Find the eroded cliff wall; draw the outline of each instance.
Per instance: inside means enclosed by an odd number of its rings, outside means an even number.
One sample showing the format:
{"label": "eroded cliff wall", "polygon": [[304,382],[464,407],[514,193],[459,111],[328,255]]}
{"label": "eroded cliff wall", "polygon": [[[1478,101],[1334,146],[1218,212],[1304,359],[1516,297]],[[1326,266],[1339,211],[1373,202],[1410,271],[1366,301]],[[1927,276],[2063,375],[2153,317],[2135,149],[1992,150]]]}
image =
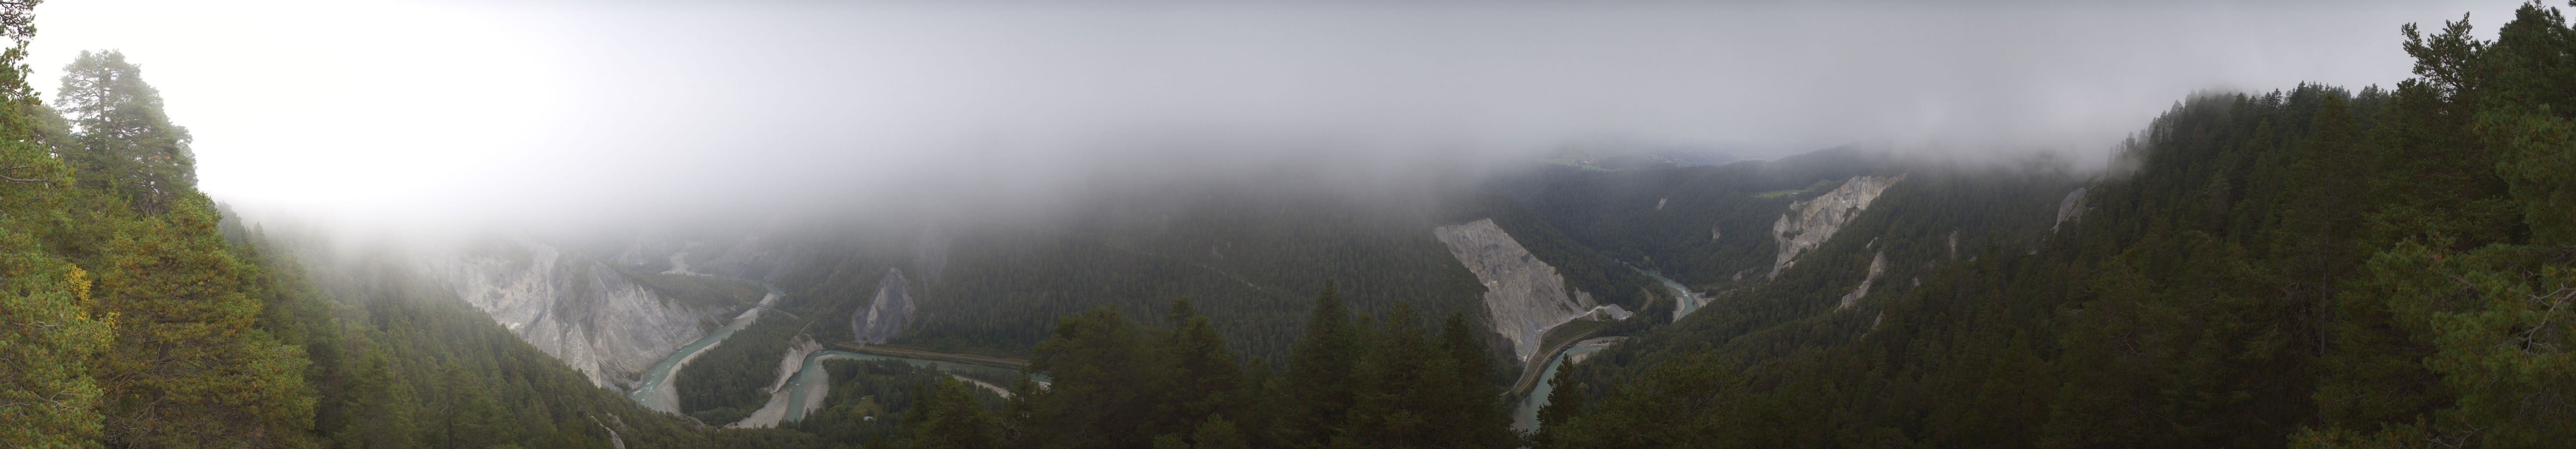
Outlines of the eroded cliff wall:
{"label": "eroded cliff wall", "polygon": [[677,348],[703,336],[710,321],[730,311],[719,308],[694,308],[663,298],[596,259],[567,254],[558,248],[521,239],[507,239],[468,253],[432,261],[432,267],[456,294],[532,345],[584,373],[595,385],[608,386],[628,382]]}
{"label": "eroded cliff wall", "polygon": [[[1529,363],[1542,344],[1541,338],[1548,329],[1591,314],[1596,307],[1590,293],[1568,287],[1562,274],[1555,268],[1541,261],[1489,218],[1465,224],[1438,226],[1433,229],[1436,238],[1446,244],[1458,261],[1486,287],[1482,300],[1495,331],[1512,343],[1517,357],[1524,363]],[[1613,306],[1609,314],[1623,319],[1628,313]]]}
{"label": "eroded cliff wall", "polygon": [[1904,180],[1904,175],[1893,177],[1869,176],[1855,176],[1833,190],[1812,199],[1792,203],[1785,214],[1775,222],[1773,229],[1778,248],[1774,266],[1768,276],[1775,278],[1786,268],[1794,264],[1800,255],[1826,242],[1853,219],[1857,217],[1889,187]]}
{"label": "eroded cliff wall", "polygon": [[910,321],[919,308],[907,291],[906,280],[899,269],[889,269],[881,279],[869,307],[855,312],[852,318],[852,327],[855,340],[865,343],[882,343],[899,334]]}

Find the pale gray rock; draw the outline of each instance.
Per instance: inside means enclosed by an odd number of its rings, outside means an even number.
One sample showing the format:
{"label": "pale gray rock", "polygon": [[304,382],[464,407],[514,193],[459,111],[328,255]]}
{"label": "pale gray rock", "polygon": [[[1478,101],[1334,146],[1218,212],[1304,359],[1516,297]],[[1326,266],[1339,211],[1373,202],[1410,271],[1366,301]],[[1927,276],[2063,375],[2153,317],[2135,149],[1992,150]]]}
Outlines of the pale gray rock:
{"label": "pale gray rock", "polygon": [[606,386],[633,379],[674,350],[704,335],[709,324],[730,312],[719,307],[693,308],[668,300],[625,277],[599,260],[568,254],[554,247],[518,238],[485,246],[486,250],[432,260],[431,268],[457,295],[524,340],[586,375],[595,385]]}
{"label": "pale gray rock", "polygon": [[1812,199],[1792,203],[1788,208],[1788,212],[1775,222],[1774,233],[1779,246],[1774,266],[1768,277],[1776,278],[1782,270],[1794,264],[1799,256],[1805,252],[1823,244],[1863,211],[1889,187],[1905,179],[1905,174],[1894,177],[1854,176],[1835,189]]}
{"label": "pale gray rock", "polygon": [[[1465,224],[1437,226],[1433,230],[1436,238],[1448,246],[1455,258],[1481,281],[1486,289],[1482,298],[1495,332],[1513,344],[1515,354],[1522,363],[1531,363],[1546,331],[1561,324],[1596,313],[1594,301],[1590,293],[1568,287],[1562,274],[1530,253],[1489,218]],[[1614,307],[1613,317],[1624,318],[1628,313]]]}
{"label": "pale gray rock", "polygon": [[1868,268],[1867,274],[1859,286],[1854,290],[1841,298],[1837,310],[1854,306],[1861,299],[1867,294],[1877,278],[1884,273],[1886,262],[1883,251],[1875,254],[1871,264]]}
{"label": "pale gray rock", "polygon": [[898,269],[891,269],[881,278],[874,296],[868,308],[854,312],[852,318],[853,338],[862,343],[883,343],[900,333],[916,313],[917,305],[907,293],[906,280]]}
{"label": "pale gray rock", "polygon": [[2064,223],[2070,220],[2079,220],[2086,207],[2086,195],[2089,187],[2074,189],[2061,202],[2055,222],[2052,226],[2052,232],[2056,232]]}

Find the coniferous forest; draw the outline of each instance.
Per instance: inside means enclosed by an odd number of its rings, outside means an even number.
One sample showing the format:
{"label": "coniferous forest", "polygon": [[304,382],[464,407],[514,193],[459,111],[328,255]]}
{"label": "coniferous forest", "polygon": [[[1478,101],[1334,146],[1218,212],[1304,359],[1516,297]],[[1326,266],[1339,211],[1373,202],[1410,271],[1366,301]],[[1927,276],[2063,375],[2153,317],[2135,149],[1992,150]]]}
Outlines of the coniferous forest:
{"label": "coniferous forest", "polygon": [[[200,192],[190,130],[175,122],[141,66],[116,49],[78,53],[49,100],[29,80],[36,1],[0,4],[0,236],[0,448],[1490,448],[2551,448],[2576,446],[2576,29],[2558,6],[2525,2],[2486,37],[2465,18],[2396,32],[2415,75],[2386,87],[2305,83],[2265,92],[2206,92],[2181,99],[2120,145],[2106,169],[2080,170],[2046,159],[2003,168],[1949,166],[1844,147],[1762,162],[1527,166],[1383,208],[1334,194],[1223,184],[1082,201],[1093,210],[1044,223],[971,222],[928,245],[871,241],[868,232],[813,231],[756,258],[691,254],[603,265],[673,309],[724,319],[755,306],[769,313],[672,369],[677,412],[658,411],[629,396],[634,374],[586,372],[454,289],[446,272],[405,252],[285,221],[256,221]],[[1555,292],[1638,314],[1580,311],[1542,341],[1554,352],[1580,339],[1600,352],[1521,360],[1500,331],[1522,324],[1490,303],[1505,283],[1484,279],[1430,229],[1490,218]],[[812,358],[818,402],[771,426],[731,426],[784,403],[803,343],[828,350],[886,348],[986,360],[973,371],[898,359]],[[1802,255],[1786,253],[1791,212],[1870,178],[1899,180]],[[856,341],[881,291],[905,291],[921,305],[875,309],[911,318],[887,345]],[[1525,399],[1543,399],[1534,428],[1514,429],[1513,412]]]}

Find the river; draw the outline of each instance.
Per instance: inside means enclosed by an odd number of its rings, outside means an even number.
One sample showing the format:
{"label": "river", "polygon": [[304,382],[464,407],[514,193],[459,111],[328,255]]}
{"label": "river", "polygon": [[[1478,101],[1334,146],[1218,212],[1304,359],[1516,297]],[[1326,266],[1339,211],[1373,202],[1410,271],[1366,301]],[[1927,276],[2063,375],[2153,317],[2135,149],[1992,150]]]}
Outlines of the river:
{"label": "river", "polygon": [[[643,374],[643,380],[627,396],[650,409],[668,413],[680,414],[674,380],[678,369],[703,352],[757,321],[762,311],[770,307],[783,293],[773,285],[761,282],[767,293],[756,305],[743,312],[727,324],[693,342],[678,349]],[[834,350],[821,350],[808,354],[783,389],[788,394],[782,422],[797,421],[809,408],[807,401],[819,401],[828,392],[829,380],[821,362],[830,359],[869,360],[897,360],[918,366],[947,372],[987,389],[1008,388],[953,373],[1009,369],[966,363],[920,359]],[[1043,375],[1034,379],[1043,384],[1048,381]]]}
{"label": "river", "polygon": [[[1516,403],[1512,412],[1514,430],[1526,432],[1535,430],[1537,426],[1537,411],[1547,405],[1547,397],[1554,388],[1550,384],[1559,368],[1571,358],[1577,358],[1605,349],[1618,341],[1621,337],[1605,337],[1584,340],[1561,351],[1551,357],[1546,368],[1540,372],[1538,380],[1529,393]],[[1658,281],[1671,291],[1676,300],[1675,322],[1704,305],[1705,298],[1687,289],[1684,285],[1653,272],[1637,268],[1632,265],[1631,268]]]}
{"label": "river", "polygon": [[[830,380],[822,362],[833,359],[858,360],[891,360],[900,361],[919,367],[948,372],[975,386],[998,392],[1006,391],[1007,386],[993,384],[954,373],[1009,369],[975,364],[921,359],[860,353],[840,350],[822,350],[807,355],[800,368],[783,388],[789,393],[783,422],[792,422],[802,419],[805,412],[820,407],[819,403],[807,404],[814,401],[819,401],[828,395]],[[1044,375],[1032,376],[1034,380],[1043,384],[1049,380]]]}
{"label": "river", "polygon": [[1631,268],[1658,281],[1671,291],[1676,299],[1676,307],[1673,317],[1673,321],[1677,322],[1683,317],[1697,310],[1705,305],[1705,299],[1700,294],[1689,291],[1684,285],[1675,281],[1664,277],[1655,272],[1641,269],[1631,266]]}
{"label": "river", "polygon": [[708,348],[729,337],[734,333],[756,322],[760,313],[781,296],[783,292],[763,281],[767,293],[756,305],[743,312],[727,324],[695,341],[676,350],[672,354],[656,364],[642,376],[642,381],[627,395],[650,409],[675,414],[679,413],[675,388],[672,384],[677,368]]}
{"label": "river", "polygon": [[1578,357],[1600,351],[1617,342],[1621,337],[1604,337],[1585,340],[1569,347],[1550,358],[1547,366],[1541,373],[1541,377],[1528,394],[1516,403],[1512,412],[1513,428],[1517,431],[1525,432],[1534,431],[1537,426],[1537,412],[1548,404],[1547,398],[1553,389],[1551,382],[1559,369],[1571,357]]}

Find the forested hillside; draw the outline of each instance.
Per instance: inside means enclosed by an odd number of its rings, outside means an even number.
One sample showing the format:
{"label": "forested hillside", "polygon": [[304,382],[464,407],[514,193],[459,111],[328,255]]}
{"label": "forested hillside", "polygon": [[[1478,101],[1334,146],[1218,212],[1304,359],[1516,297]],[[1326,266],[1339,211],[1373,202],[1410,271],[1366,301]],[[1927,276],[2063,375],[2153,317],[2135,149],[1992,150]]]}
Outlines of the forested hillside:
{"label": "forested hillside", "polygon": [[[191,132],[173,121],[141,66],[118,51],[80,52],[49,102],[27,80],[34,0],[0,4],[0,245],[0,448],[1298,448],[2555,448],[2576,445],[2576,24],[2546,4],[2526,3],[2487,41],[2463,20],[2401,33],[2416,76],[2386,88],[2303,84],[2264,93],[2207,92],[2182,99],[2121,145],[2107,170],[2085,171],[2050,156],[1987,162],[1938,161],[1858,146],[1724,165],[1711,148],[1570,148],[1515,172],[1356,186],[1283,168],[1257,176],[1124,180],[1032,204],[826,205],[774,216],[705,218],[688,231],[623,240],[595,235],[499,239],[429,251],[345,240],[295,222],[252,222],[198,190]],[[637,388],[654,368],[671,371],[670,397]],[[1514,431],[1515,403],[1538,417],[1535,432]],[[1545,395],[1515,384],[1555,372]]]}
{"label": "forested hillside", "polygon": [[411,279],[400,262],[376,257],[307,275],[298,255],[328,253],[307,240],[283,244],[220,213],[214,203],[196,190],[188,130],[169,122],[158,94],[119,52],[84,53],[67,67],[60,98],[50,108],[29,88],[23,49],[35,30],[26,20],[35,1],[0,5],[13,46],[0,56],[0,176],[0,272],[0,361],[0,447],[611,447],[611,434],[633,447],[699,447],[707,440],[673,417],[650,413],[613,393],[593,387],[577,373],[521,341],[463,302]]}
{"label": "forested hillside", "polygon": [[1887,153],[1844,146],[1770,161],[1747,161],[1718,166],[1655,165],[1628,170],[1567,170],[1524,181],[1524,202],[1538,216],[1573,239],[1601,253],[1703,289],[1741,279],[1736,274],[1759,275],[1768,271],[1777,246],[1772,239],[1772,225],[1790,203],[1828,191],[1852,175],[1892,175],[1904,172],[1909,165]]}
{"label": "forested hillside", "polygon": [[[2493,41],[2474,40],[2464,21],[2427,34],[2409,25],[2405,47],[2419,76],[2390,90],[2309,85],[2264,94],[2214,94],[2190,98],[2159,118],[2126,147],[2121,166],[2091,184],[2082,217],[2035,245],[2001,245],[1923,277],[1923,284],[1886,303],[1883,317],[1833,313],[1795,318],[1822,298],[1726,304],[1596,358],[1546,413],[1541,442],[1550,447],[2556,447],[2576,439],[2575,359],[2567,351],[2576,285],[2570,214],[2576,204],[2576,35],[2556,8],[2525,5]],[[1771,326],[1735,316],[1788,316]]]}
{"label": "forested hillside", "polygon": [[[937,233],[916,231],[891,239],[875,234],[831,234],[804,238],[817,241],[780,276],[779,284],[807,300],[847,304],[829,314],[861,313],[890,268],[900,271],[914,300],[920,302],[920,316],[893,343],[940,350],[1020,356],[1045,336],[1054,318],[1108,304],[1136,317],[1157,315],[1171,298],[1186,297],[1198,302],[1238,353],[1274,360],[1284,356],[1296,331],[1304,325],[1305,294],[1331,284],[1349,293],[1353,309],[1379,316],[1401,303],[1432,314],[1464,313],[1477,329],[1488,329],[1478,297],[1485,289],[1430,232],[1435,225],[1492,218],[1538,257],[1562,271],[1572,286],[1633,310],[1651,306],[1663,297],[1653,282],[1561,236],[1510,201],[1497,197],[1461,194],[1434,201],[1403,203],[1317,192],[1271,190],[1275,185],[1219,185],[1186,192],[1148,192],[1098,199],[1071,217],[1032,223],[985,221],[939,224]],[[942,249],[940,263],[927,263],[917,244],[931,238]],[[818,336],[847,335],[847,326],[823,322],[814,326]]]}

